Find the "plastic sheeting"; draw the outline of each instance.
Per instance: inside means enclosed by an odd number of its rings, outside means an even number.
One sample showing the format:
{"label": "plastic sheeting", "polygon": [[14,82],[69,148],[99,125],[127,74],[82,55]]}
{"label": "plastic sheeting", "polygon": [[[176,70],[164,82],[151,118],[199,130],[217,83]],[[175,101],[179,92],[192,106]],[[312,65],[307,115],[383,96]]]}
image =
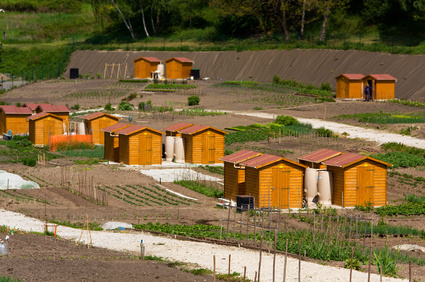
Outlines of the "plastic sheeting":
{"label": "plastic sheeting", "polygon": [[40,188],[39,184],[35,182],[31,181],[24,180],[23,178],[18,175],[6,172],[7,171],[0,170],[0,188],[1,190],[10,189],[35,189]]}

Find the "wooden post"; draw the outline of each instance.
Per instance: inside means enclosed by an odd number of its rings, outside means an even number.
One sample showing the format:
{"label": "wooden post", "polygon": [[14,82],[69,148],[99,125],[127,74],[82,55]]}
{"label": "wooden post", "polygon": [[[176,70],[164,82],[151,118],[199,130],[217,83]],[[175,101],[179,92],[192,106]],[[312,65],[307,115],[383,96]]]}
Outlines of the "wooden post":
{"label": "wooden post", "polygon": [[301,282],[301,239],[299,242],[299,258],[298,273],[298,281]]}
{"label": "wooden post", "polygon": [[286,273],[287,261],[288,245],[288,239],[286,239],[285,257],[284,258],[284,266],[283,281],[284,282],[286,281]]}
{"label": "wooden post", "polygon": [[351,256],[350,271],[350,277],[349,281],[351,282],[352,281],[352,277],[353,263],[353,258],[354,250],[353,246],[351,252]]}
{"label": "wooden post", "polygon": [[368,267],[368,280],[366,281],[370,282],[371,272],[371,266],[372,252],[372,248],[370,248],[369,264]]}
{"label": "wooden post", "polygon": [[227,281],[229,282],[230,280],[230,276],[231,262],[231,254],[229,254],[229,261],[228,274]]}
{"label": "wooden post", "polygon": [[276,257],[276,251],[277,235],[277,230],[275,230],[274,235],[275,235],[274,240],[274,250],[273,265],[273,282],[275,281],[275,273]]}
{"label": "wooden post", "polygon": [[246,266],[244,266],[244,272],[243,281],[245,282],[246,280]]}
{"label": "wooden post", "polygon": [[255,273],[254,282],[257,282],[257,271],[255,271]]}
{"label": "wooden post", "polygon": [[215,282],[216,280],[216,259],[214,254],[213,256],[213,281]]}
{"label": "wooden post", "polygon": [[363,252],[365,251],[366,237],[367,224],[367,220],[365,217],[364,222],[365,220],[364,227],[364,231],[363,246]]}
{"label": "wooden post", "polygon": [[412,276],[411,278],[412,274],[411,276],[412,272],[412,263],[410,260],[409,265],[409,282],[413,281],[412,280]]}
{"label": "wooden post", "polygon": [[226,238],[225,238],[227,242],[229,229],[230,219],[230,212],[231,206],[229,202],[228,209],[228,214],[227,223]]}
{"label": "wooden post", "polygon": [[263,238],[263,234],[261,234],[260,252],[259,264],[258,271],[258,282],[260,282],[261,265],[262,259],[262,254]]}

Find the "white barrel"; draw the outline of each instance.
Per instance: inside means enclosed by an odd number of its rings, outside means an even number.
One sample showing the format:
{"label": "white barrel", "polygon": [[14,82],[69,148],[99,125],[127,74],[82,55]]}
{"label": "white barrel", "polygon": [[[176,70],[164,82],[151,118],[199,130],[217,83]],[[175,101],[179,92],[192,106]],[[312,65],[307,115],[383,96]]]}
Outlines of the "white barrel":
{"label": "white barrel", "polygon": [[175,140],[175,145],[174,149],[175,155],[175,162],[184,162],[185,160],[184,149],[183,138],[181,137],[176,137]]}
{"label": "white barrel", "polygon": [[305,172],[305,187],[307,198],[308,203],[312,203],[314,198],[317,194],[318,171],[317,169],[309,168],[307,168]]}
{"label": "white barrel", "polygon": [[83,122],[79,122],[78,124],[78,128],[77,130],[79,131],[77,131],[79,135],[85,135],[86,133],[85,123]]}
{"label": "white barrel", "polygon": [[164,65],[162,64],[158,64],[158,68],[157,69],[159,73],[159,79],[162,79],[164,76]]}
{"label": "white barrel", "polygon": [[0,255],[7,255],[8,253],[8,247],[6,243],[0,243]]}
{"label": "white barrel", "polygon": [[326,206],[330,206],[332,203],[332,173],[328,171],[319,171],[318,174],[318,190],[319,200],[318,202]]}
{"label": "white barrel", "polygon": [[174,156],[174,141],[175,137],[173,136],[166,136],[165,139],[165,147],[166,161],[172,161]]}

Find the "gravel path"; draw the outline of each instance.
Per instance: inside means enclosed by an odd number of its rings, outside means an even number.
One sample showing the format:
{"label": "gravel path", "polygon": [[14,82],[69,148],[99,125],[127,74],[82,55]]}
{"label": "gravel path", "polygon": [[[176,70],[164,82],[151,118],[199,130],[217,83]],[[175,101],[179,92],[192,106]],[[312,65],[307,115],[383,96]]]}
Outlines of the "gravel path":
{"label": "gravel path", "polygon": [[[388,133],[382,130],[368,129],[334,122],[326,121],[318,119],[312,119],[300,118],[293,116],[302,123],[311,124],[313,128],[318,128],[323,127],[331,130],[340,134],[345,132],[349,134],[347,137],[353,139],[360,138],[368,141],[372,141],[376,142],[380,144],[391,142],[395,142],[404,144],[405,145],[425,149],[425,140],[420,139],[408,136],[398,134]],[[252,116],[270,119],[276,119],[277,115],[273,114],[265,113],[239,112],[233,112],[234,114],[241,115]]]}
{"label": "gravel path", "polygon": [[[254,273],[258,270],[259,252],[245,249],[204,243],[183,241],[160,237],[141,233],[133,234],[102,231],[91,231],[93,246],[128,252],[138,253],[140,240],[144,240],[147,255],[159,256],[174,261],[189,263],[203,268],[212,269],[213,265],[213,255],[215,255],[217,272],[227,274],[229,253],[231,257],[231,271],[242,273],[246,265],[248,278],[254,280]],[[350,270],[302,261],[301,266],[301,281],[348,281]],[[0,225],[4,225],[21,230],[43,232],[43,222],[20,214],[0,209]],[[261,281],[272,281],[272,272],[273,258],[272,254],[263,253],[261,275]],[[59,226],[57,232],[60,237],[72,240],[78,240],[82,230]],[[298,281],[298,260],[288,257],[287,272],[287,281]],[[284,258],[281,254],[276,257],[276,280],[282,282]],[[367,281],[367,273],[353,271],[353,281]],[[399,279],[385,277],[382,281],[408,281]],[[379,275],[372,275],[371,281],[379,281]],[[83,241],[88,237],[83,233]],[[13,235],[11,239],[13,243]]]}

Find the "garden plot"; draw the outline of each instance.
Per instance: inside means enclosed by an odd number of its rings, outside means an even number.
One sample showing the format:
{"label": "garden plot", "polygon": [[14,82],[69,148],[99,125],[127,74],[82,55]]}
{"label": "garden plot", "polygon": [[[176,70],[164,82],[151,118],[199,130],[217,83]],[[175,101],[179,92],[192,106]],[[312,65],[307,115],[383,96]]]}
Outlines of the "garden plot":
{"label": "garden plot", "polygon": [[40,188],[39,184],[35,182],[31,181],[27,181],[18,175],[6,172],[7,171],[0,170],[0,190],[13,189],[29,189]]}
{"label": "garden plot", "polygon": [[206,181],[204,180],[211,181],[224,181],[221,179],[200,173],[199,173],[191,169],[182,168],[178,169],[161,169],[141,170],[140,172],[145,175],[153,177],[156,181],[167,182],[172,182],[180,180],[201,180]]}

